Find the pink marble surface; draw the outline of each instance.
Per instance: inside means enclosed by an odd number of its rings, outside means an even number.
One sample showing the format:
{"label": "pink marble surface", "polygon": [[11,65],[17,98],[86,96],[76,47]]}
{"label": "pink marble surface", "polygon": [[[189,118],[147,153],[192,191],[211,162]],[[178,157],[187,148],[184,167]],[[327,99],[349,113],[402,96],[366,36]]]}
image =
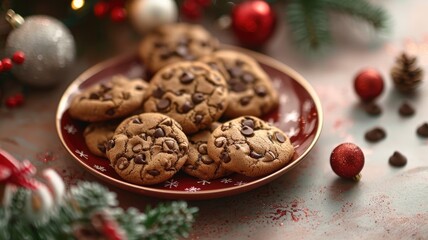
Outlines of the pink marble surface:
{"label": "pink marble surface", "polygon": [[[271,183],[250,192],[220,199],[188,202],[193,206],[197,206],[200,210],[190,238],[195,239],[345,239],[428,239],[428,141],[417,137],[415,131],[417,126],[428,120],[428,84],[426,80],[415,96],[404,97],[394,91],[388,74],[396,55],[404,50],[417,55],[421,65],[428,74],[428,11],[428,2],[421,0],[404,1],[396,0],[379,0],[373,1],[384,6],[392,14],[391,31],[378,38],[362,24],[351,21],[342,16],[334,16],[338,21],[332,23],[336,45],[325,57],[306,57],[290,43],[286,24],[280,21],[278,32],[263,52],[283,62],[298,71],[313,85],[320,97],[324,111],[324,128],[320,139],[311,153],[298,167]],[[30,90],[25,107],[12,110],[0,109],[0,146],[20,159],[30,159],[38,168],[51,167],[56,168],[68,184],[73,184],[79,179],[98,181],[85,171],[66,153],[57,136],[55,128],[55,112],[60,97],[69,82],[100,58],[81,58],[60,85],[51,90]],[[378,102],[384,111],[380,117],[371,117],[362,111],[352,87],[353,74],[365,67],[375,67],[385,76],[386,88]],[[348,182],[338,178],[332,171],[329,164],[329,156],[335,146],[346,141],[352,141],[362,148],[366,157],[366,163],[362,172],[363,178],[359,183]],[[135,206],[143,209],[146,204],[155,204],[163,200],[145,197],[107,186],[118,194],[123,206]],[[367,143],[363,137],[365,131],[375,126],[383,126],[387,132],[387,139],[375,144]],[[417,109],[416,115],[406,120],[397,115],[398,106],[405,99],[411,102]],[[408,164],[402,168],[394,168],[388,165],[388,159],[396,149],[408,157]],[[223,42],[233,43],[231,35],[207,23],[209,27]],[[125,36],[118,40],[111,56],[123,51],[123,42],[129,41]]]}

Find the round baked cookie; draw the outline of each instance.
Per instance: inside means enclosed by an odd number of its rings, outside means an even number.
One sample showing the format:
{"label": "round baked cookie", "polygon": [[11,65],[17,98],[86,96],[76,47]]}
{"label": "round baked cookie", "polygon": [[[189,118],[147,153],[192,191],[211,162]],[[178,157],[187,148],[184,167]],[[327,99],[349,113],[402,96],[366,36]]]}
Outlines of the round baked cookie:
{"label": "round baked cookie", "polygon": [[294,153],[294,149],[288,137],[279,129],[270,125],[262,120],[251,116],[246,116],[237,118],[223,124],[214,131],[208,141],[208,153],[211,158],[217,162],[220,162],[225,169],[252,177],[257,177],[266,175],[275,171],[283,167],[291,160]]}
{"label": "round baked cookie", "polygon": [[256,116],[258,117],[267,113],[278,106],[279,100],[278,94],[272,85],[270,78],[255,60],[249,56],[239,52],[228,50],[221,50],[202,58],[201,61],[205,62],[214,69],[221,72],[228,84],[229,94],[229,104],[224,114],[226,116],[230,118],[234,118],[246,115]]}
{"label": "round baked cookie", "polygon": [[94,122],[115,119],[126,116],[130,114],[141,107],[144,91],[148,83],[140,79],[136,79],[130,80],[123,76],[119,75],[113,77],[110,81],[99,83],[81,91],[80,93],[74,96],[70,105],[69,112],[72,117],[83,121]]}
{"label": "round baked cookie", "polygon": [[207,147],[207,142],[212,132],[216,127],[220,126],[220,123],[216,122],[211,125],[209,129],[201,131],[189,137],[189,157],[182,170],[189,175],[205,180],[209,180],[218,178],[226,176],[233,172],[227,170],[222,167],[220,162],[216,162],[208,156]]}
{"label": "round baked cookie", "polygon": [[99,122],[97,123],[92,123],[87,126],[84,131],[83,134],[86,144],[90,152],[97,156],[106,157],[106,145],[109,140],[113,137],[115,130],[118,125],[118,122]]}
{"label": "round baked cookie", "polygon": [[225,80],[218,72],[214,71],[206,64],[199,62],[180,62],[168,66],[159,71],[152,79],[146,91],[144,102],[144,112],[158,112],[169,116],[177,121],[182,127],[184,132],[189,134],[197,132],[200,129],[206,128],[221,117],[227,106],[227,102],[228,92]]}
{"label": "round baked cookie", "polygon": [[211,53],[218,48],[219,42],[207,31],[199,25],[195,25],[183,23],[178,23],[176,24],[164,25],[158,28],[146,36],[141,43],[139,49],[139,53],[146,67],[153,73],[157,72],[161,68],[170,64],[182,61],[196,60],[202,56],[207,55]]}
{"label": "round baked cookie", "polygon": [[188,158],[188,154],[189,144],[186,136],[182,131],[180,125],[174,120],[164,115],[156,113],[145,113],[133,116],[126,119],[118,126],[113,137],[107,144],[107,157],[109,158],[111,165],[120,176],[127,181],[135,184],[144,185],[150,185],[162,182],[172,177],[181,168]]}

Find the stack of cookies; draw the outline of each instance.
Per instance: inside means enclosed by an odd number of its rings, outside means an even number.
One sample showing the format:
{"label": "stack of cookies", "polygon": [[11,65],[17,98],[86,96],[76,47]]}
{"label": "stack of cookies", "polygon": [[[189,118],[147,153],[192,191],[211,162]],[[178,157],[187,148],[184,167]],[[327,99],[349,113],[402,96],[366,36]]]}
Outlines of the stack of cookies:
{"label": "stack of cookies", "polygon": [[[181,170],[189,175],[206,180],[218,178],[234,173],[255,177],[267,175],[285,166],[292,158],[294,151],[289,138],[279,129],[258,118],[276,108],[278,104],[278,94],[272,86],[270,79],[253,58],[235,51],[218,49],[219,43],[205,30],[199,26],[183,24],[161,26],[144,38],[139,52],[143,62],[153,76],[149,83],[139,79],[128,79],[123,76],[115,76],[111,80],[91,86],[75,96],[70,105],[69,112],[72,117],[90,123],[85,130],[84,137],[90,151],[95,155],[108,158],[115,171],[126,181],[141,185],[151,185],[165,181]],[[219,120],[230,120],[220,124]]]}

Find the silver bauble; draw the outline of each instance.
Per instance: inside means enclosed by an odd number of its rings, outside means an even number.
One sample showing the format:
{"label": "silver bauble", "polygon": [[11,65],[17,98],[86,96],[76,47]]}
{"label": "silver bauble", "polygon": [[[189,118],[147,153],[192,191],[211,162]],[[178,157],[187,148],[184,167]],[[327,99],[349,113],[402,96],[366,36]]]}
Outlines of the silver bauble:
{"label": "silver bauble", "polygon": [[161,25],[172,23],[177,21],[178,12],[177,3],[173,0],[133,0],[129,6],[128,12],[132,23],[137,30],[138,31],[143,34]]}
{"label": "silver bauble", "polygon": [[21,81],[30,85],[44,87],[54,85],[64,78],[63,73],[75,57],[75,44],[74,39],[67,27],[58,20],[49,16],[37,15],[25,18],[25,22],[17,28],[12,31],[9,35],[6,42],[6,50],[7,56],[12,56],[15,51],[22,51],[25,55],[25,62],[21,65],[14,64],[12,70],[13,75]]}

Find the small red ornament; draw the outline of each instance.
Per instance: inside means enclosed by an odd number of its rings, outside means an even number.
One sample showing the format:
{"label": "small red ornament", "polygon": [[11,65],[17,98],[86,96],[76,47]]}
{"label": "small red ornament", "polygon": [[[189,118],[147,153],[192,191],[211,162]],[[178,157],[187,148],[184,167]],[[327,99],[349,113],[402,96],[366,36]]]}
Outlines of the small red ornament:
{"label": "small red ornament", "polygon": [[240,42],[244,45],[251,47],[255,47],[259,46],[263,44],[271,37],[275,27],[276,23],[276,19],[275,14],[273,10],[270,5],[266,2],[261,0],[255,0],[253,1],[248,1],[235,5],[232,11],[232,27],[235,35]]}
{"label": "small red ornament", "polygon": [[94,6],[94,15],[99,18],[103,17],[107,14],[109,10],[109,6],[108,3],[100,1],[101,2],[97,2]]}
{"label": "small red ornament", "polygon": [[12,61],[17,64],[21,64],[24,63],[25,59],[25,55],[22,51],[18,51],[14,53],[12,57]]}
{"label": "small red ornament", "polygon": [[182,3],[181,8],[181,12],[186,19],[191,20],[197,20],[201,18],[202,14],[202,7],[198,2],[197,0],[186,0]]}
{"label": "small red ornament", "polygon": [[361,176],[360,173],[364,165],[364,155],[361,149],[356,145],[352,143],[342,143],[335,148],[332,152],[330,158],[330,163],[333,171],[340,177],[350,179],[359,180]]}
{"label": "small red ornament", "polygon": [[384,86],[384,81],[381,75],[377,70],[369,68],[365,69],[364,69],[358,73],[354,81],[354,88],[358,96],[364,101],[371,101],[378,97],[383,92]]}
{"label": "small red ornament", "polygon": [[121,22],[125,20],[126,18],[126,12],[124,8],[120,7],[117,7],[113,8],[110,14],[110,17],[112,21],[117,22]]}
{"label": "small red ornament", "polygon": [[3,71],[7,71],[11,70],[13,65],[11,59],[9,58],[5,58],[1,60],[3,68]]}
{"label": "small red ornament", "polygon": [[0,62],[0,72],[4,71],[3,70],[3,65],[1,61]]}
{"label": "small red ornament", "polygon": [[9,108],[15,108],[21,106],[24,102],[24,96],[20,93],[18,93],[14,95],[9,97],[5,100],[5,105]]}

